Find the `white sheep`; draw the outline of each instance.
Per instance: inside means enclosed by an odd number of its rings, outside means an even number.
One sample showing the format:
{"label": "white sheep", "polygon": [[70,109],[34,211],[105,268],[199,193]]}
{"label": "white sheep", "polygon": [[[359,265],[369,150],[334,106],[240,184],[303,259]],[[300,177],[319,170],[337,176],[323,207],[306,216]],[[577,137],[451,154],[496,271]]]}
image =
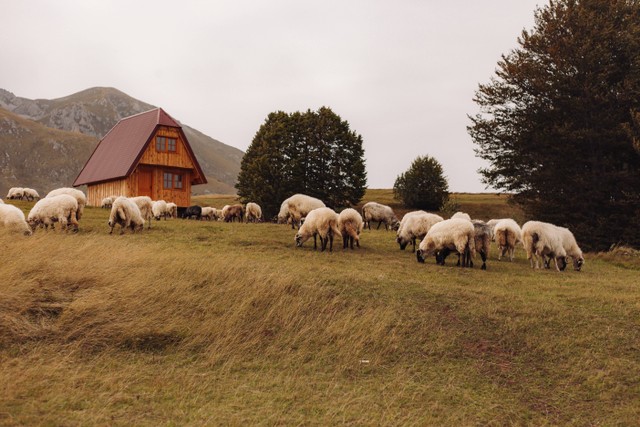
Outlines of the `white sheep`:
{"label": "white sheep", "polygon": [[316,198],[302,194],[295,194],[282,202],[279,214],[278,215],[278,223],[285,223],[289,220],[291,220],[292,229],[299,225],[302,218],[307,216],[309,212],[317,208],[325,207],[325,203]]}
{"label": "white sheep", "polygon": [[83,214],[87,201],[86,195],[81,191],[74,188],[63,187],[51,191],[47,194],[46,198],[64,194],[70,195],[74,197],[78,203],[77,220],[80,220]]}
{"label": "white sheep", "polygon": [[169,217],[174,218],[174,219],[177,218],[177,207],[176,203],[170,202],[168,203],[167,204],[167,209]]}
{"label": "white sheep", "polygon": [[210,207],[202,207],[202,210],[201,219],[212,220],[216,220],[217,218],[217,212],[216,208]]}
{"label": "white sheep", "polygon": [[396,240],[399,245],[401,250],[404,250],[409,243],[412,243],[412,254],[416,249],[416,239],[423,239],[433,225],[444,220],[441,216],[423,211],[416,211],[405,214],[398,229]]}
{"label": "white sheep", "polygon": [[531,267],[534,268],[534,257],[535,259],[535,269],[540,268],[538,257],[541,257],[544,263],[546,256],[554,258],[555,262],[556,270],[560,271],[560,264],[565,263],[566,251],[563,244],[562,236],[558,229],[555,225],[549,223],[537,221],[529,221],[522,226],[522,243],[527,254],[527,258],[530,262]]}
{"label": "white sheep", "polygon": [[466,213],[462,212],[457,212],[452,215],[451,219],[465,219],[469,221],[471,221],[471,217]]}
{"label": "white sheep", "polygon": [[399,226],[399,222],[391,207],[375,202],[369,202],[362,206],[362,215],[364,223],[364,227],[371,229],[370,221],[378,221],[378,226],[378,230],[383,222],[385,225],[385,230],[390,229],[397,230]]}
{"label": "white sheep", "polygon": [[261,208],[258,204],[253,202],[250,202],[246,204],[246,219],[247,223],[250,222],[257,222],[261,221],[262,217],[262,212]]}
{"label": "white sheep", "polygon": [[27,221],[33,232],[38,225],[42,225],[47,229],[49,225],[53,226],[55,222],[59,222],[62,230],[66,230],[69,223],[76,232],[78,228],[77,215],[79,207],[76,197],[66,194],[58,194],[60,195],[49,196],[39,200],[33,207],[27,216]]}
{"label": "white sheep", "polygon": [[338,219],[338,227],[343,239],[343,249],[349,248],[354,249],[354,241],[357,247],[360,247],[359,242],[359,237],[364,225],[362,217],[355,209],[348,208],[340,212]]}
{"label": "white sheep", "polygon": [[160,220],[162,218],[166,219],[170,214],[169,215],[168,207],[166,201],[162,200],[157,200],[152,203],[152,212],[153,216],[156,220]]}
{"label": "white sheep", "polygon": [[21,200],[23,196],[23,191],[24,189],[20,187],[13,187],[9,189],[9,190],[6,197],[8,200]]}
{"label": "white sheep", "polygon": [[317,245],[316,236],[319,236],[321,240],[321,251],[325,250],[328,242],[330,243],[329,250],[332,251],[333,240],[334,236],[343,237],[338,227],[339,215],[330,208],[322,207],[313,210],[308,213],[304,222],[300,227],[295,237],[296,246],[301,247],[304,242],[313,236],[314,240],[314,250],[317,249]]}
{"label": "white sheep", "polygon": [[522,231],[518,224],[512,219],[507,218],[497,221],[494,226],[492,235],[498,246],[498,260],[499,260],[508,253],[510,261],[513,261],[514,257],[515,248],[517,244],[522,242]]}
{"label": "white sheep", "polygon": [[0,223],[2,223],[6,229],[21,232],[25,235],[31,235],[32,231],[26,221],[25,216],[21,209],[9,204],[4,204],[0,199]]}
{"label": "white sheep", "polygon": [[487,226],[489,226],[490,229],[492,234],[491,239],[491,241],[495,241],[495,231],[494,233],[495,226],[498,222],[502,220],[502,218],[500,219],[492,219],[486,222]]}
{"label": "white sheep", "polygon": [[140,210],[134,201],[125,197],[118,197],[113,203],[110,213],[108,224],[110,228],[109,234],[112,234],[116,224],[119,224],[121,228],[121,234],[124,234],[125,228],[131,228],[132,233],[143,229],[145,221],[142,217]]}
{"label": "white sheep", "polygon": [[475,232],[474,225],[469,220],[458,218],[452,218],[434,224],[419,245],[419,249],[416,253],[418,262],[424,262],[427,257],[435,254],[437,264],[444,265],[446,257],[451,251],[456,251],[462,257],[461,267],[472,266],[471,258],[475,256],[475,245],[474,238]]}
{"label": "white sheep", "polygon": [[29,188],[23,188],[23,192],[22,197],[23,200],[31,201],[40,199],[40,197],[37,191],[33,189]]}
{"label": "white sheep", "polygon": [[[580,248],[577,243],[575,238],[572,232],[568,228],[558,226],[557,228],[560,235],[564,250],[566,251],[566,256],[572,258],[573,266],[576,271],[580,271],[584,263],[584,259],[583,254]],[[567,262],[566,263],[566,257],[560,270],[565,270]],[[545,266],[549,268],[550,259],[547,261],[545,261]]]}
{"label": "white sheep", "polygon": [[110,196],[102,199],[101,204],[101,208],[108,209],[110,209],[115,199]]}
{"label": "white sheep", "polygon": [[138,207],[143,220],[148,221],[148,228],[151,228],[151,221],[154,216],[153,211],[153,202],[149,196],[138,196],[129,198],[129,199],[133,201]]}

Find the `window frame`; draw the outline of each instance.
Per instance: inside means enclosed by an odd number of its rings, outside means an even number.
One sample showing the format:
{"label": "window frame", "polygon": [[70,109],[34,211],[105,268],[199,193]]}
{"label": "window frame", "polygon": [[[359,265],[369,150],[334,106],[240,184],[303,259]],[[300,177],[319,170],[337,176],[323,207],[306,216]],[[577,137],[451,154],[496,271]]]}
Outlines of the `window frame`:
{"label": "window frame", "polygon": [[177,153],[177,148],[178,144],[177,143],[178,139],[176,138],[164,136],[156,135],[156,143],[155,147],[157,152],[170,153]]}

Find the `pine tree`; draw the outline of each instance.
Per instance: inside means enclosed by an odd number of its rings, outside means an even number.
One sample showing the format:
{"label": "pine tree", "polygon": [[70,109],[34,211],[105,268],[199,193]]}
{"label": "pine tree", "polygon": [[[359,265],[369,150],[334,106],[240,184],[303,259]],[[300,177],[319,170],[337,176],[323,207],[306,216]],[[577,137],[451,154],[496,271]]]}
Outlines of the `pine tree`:
{"label": "pine tree", "polygon": [[640,100],[640,2],[631,0],[557,0],[536,11],[534,30],[522,32],[518,47],[499,61],[495,77],[487,84],[480,84],[474,100],[480,107],[480,113],[474,116],[468,130],[477,147],[476,154],[491,164],[481,171],[484,182],[496,188],[516,193],[515,199],[530,217],[571,228],[586,248],[604,249],[612,244],[622,242],[638,246],[640,242],[637,221],[640,211],[640,154],[633,148],[638,139]]}
{"label": "pine tree", "polygon": [[435,158],[428,156],[415,158],[408,170],[397,177],[393,189],[395,198],[402,201],[404,205],[409,208],[432,210],[436,211],[441,209],[448,200],[449,196],[448,189],[448,183],[443,173],[443,169],[441,165]]}

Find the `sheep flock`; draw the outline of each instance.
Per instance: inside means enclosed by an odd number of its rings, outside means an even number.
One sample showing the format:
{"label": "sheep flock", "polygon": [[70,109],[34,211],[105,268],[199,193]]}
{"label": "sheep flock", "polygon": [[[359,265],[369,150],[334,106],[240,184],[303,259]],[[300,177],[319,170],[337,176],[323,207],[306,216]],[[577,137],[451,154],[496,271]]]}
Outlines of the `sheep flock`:
{"label": "sheep flock", "polygon": [[[481,260],[480,268],[486,271],[492,243],[496,250],[495,260],[513,262],[515,249],[521,245],[532,269],[553,268],[557,271],[564,271],[571,261],[574,270],[580,271],[584,264],[584,256],[572,232],[567,228],[539,221],[529,221],[520,226],[513,218],[498,218],[485,221],[474,219],[464,212],[457,212],[448,219],[436,214],[420,210],[407,213],[399,220],[391,207],[372,201],[364,204],[360,212],[352,208],[334,210],[319,199],[302,194],[296,194],[282,201],[279,213],[272,221],[281,224],[289,224],[296,232],[294,237],[295,247],[302,247],[307,240],[314,238],[314,250],[318,250],[317,237],[321,238],[319,250],[333,252],[333,239],[342,239],[342,250],[360,248],[363,231],[368,228],[367,233],[386,233],[395,229],[395,241],[403,251],[409,244],[417,261],[423,264],[432,257],[437,265],[445,265],[446,258],[452,253],[457,255],[457,265],[462,268],[474,266],[474,260],[479,256]],[[109,210],[107,224],[110,235],[118,224],[122,235],[128,230],[132,233],[141,232],[146,226],[150,230],[153,219],[157,221],[177,218],[227,222],[260,223],[265,221],[261,207],[253,202],[216,207],[195,205],[179,209],[175,203],[152,199],[146,196],[130,197],[113,195],[103,199],[100,207]],[[10,189],[4,201],[0,198],[0,223],[6,233],[18,232],[28,236],[40,229],[59,228],[61,232],[77,232],[81,226],[81,219],[88,200],[82,191],[72,188],[61,188],[51,191],[42,199],[34,189],[14,187]],[[12,200],[36,201],[27,215],[11,204]],[[371,222],[378,222],[377,229],[384,223],[385,231],[371,230]]]}

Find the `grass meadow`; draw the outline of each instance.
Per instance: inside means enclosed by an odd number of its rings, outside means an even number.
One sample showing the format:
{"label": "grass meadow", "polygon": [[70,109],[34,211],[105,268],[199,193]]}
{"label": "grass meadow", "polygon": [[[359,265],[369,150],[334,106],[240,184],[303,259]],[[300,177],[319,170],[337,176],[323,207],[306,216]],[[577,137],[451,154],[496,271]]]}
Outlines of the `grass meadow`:
{"label": "grass meadow", "polygon": [[[0,230],[0,425],[534,425],[638,425],[640,408],[640,253],[623,247],[608,253],[587,253],[583,272],[532,271],[521,248],[514,262],[497,262],[495,246],[486,270],[455,268],[453,256],[443,268],[431,260],[419,265],[411,251],[399,251],[393,231],[364,230],[360,249],[343,251],[337,241],[333,253],[314,251],[311,240],[295,249],[294,230],[285,225],[173,220],[155,222],[139,234],[108,235],[108,210],[87,207],[78,234],[38,231],[30,238]],[[506,196],[459,194],[452,199],[459,208],[480,219],[513,215],[521,223],[523,214],[506,203]],[[395,205],[389,190],[369,190],[365,199]],[[221,207],[233,200],[227,196],[197,197],[199,204]],[[33,203],[15,202],[27,212]]]}

